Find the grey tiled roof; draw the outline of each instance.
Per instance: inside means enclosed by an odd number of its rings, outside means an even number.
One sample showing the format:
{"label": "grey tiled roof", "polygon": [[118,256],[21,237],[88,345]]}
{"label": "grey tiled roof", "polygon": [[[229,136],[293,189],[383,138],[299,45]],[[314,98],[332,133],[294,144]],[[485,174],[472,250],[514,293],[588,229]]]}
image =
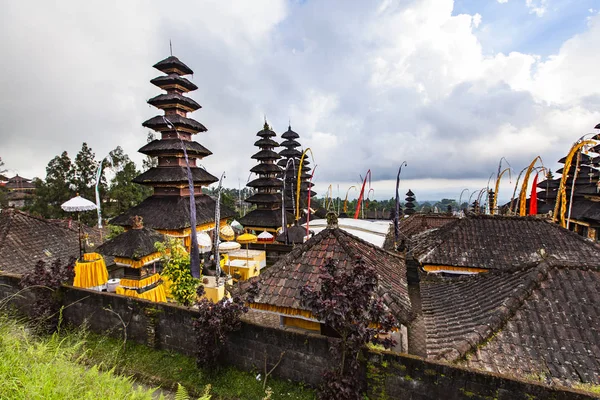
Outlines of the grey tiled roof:
{"label": "grey tiled roof", "polygon": [[412,237],[409,248],[414,258],[422,264],[481,268],[488,269],[505,269],[541,260],[540,249],[547,256],[551,256],[564,265],[583,266],[600,266],[600,246],[576,234],[543,219],[530,217],[470,216],[450,223],[436,230],[428,231]]}
{"label": "grey tiled roof", "polygon": [[66,262],[72,257],[77,257],[79,253],[78,231],[72,229],[64,228],[51,221],[38,218],[14,209],[4,209],[0,214],[0,271],[21,274],[29,272],[39,260],[51,263],[58,258]]}
{"label": "grey tiled roof", "polygon": [[362,257],[366,264],[374,266],[379,276],[379,282],[377,292],[384,302],[401,322],[405,322],[409,319],[410,307],[404,259],[397,255],[388,252],[340,229],[324,229],[305,243],[297,246],[289,253],[265,271],[256,279],[260,282],[261,292],[254,302],[276,306],[302,309],[300,293],[301,288],[307,284],[318,285],[319,273],[319,268],[325,265],[329,258],[336,260],[338,269],[350,269],[358,257]]}
{"label": "grey tiled roof", "polygon": [[600,270],[574,267],[552,266],[545,262],[539,265],[517,270],[485,273],[454,279],[429,278],[422,282],[423,313],[426,325],[427,357],[457,362],[467,366],[494,372],[569,384],[581,382],[600,384]]}

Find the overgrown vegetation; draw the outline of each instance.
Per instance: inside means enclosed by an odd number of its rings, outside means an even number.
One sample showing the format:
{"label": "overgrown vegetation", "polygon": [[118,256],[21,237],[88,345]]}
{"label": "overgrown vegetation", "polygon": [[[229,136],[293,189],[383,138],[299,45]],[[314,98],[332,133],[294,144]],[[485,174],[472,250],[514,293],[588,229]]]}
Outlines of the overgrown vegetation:
{"label": "overgrown vegetation", "polygon": [[217,366],[220,354],[228,333],[241,329],[241,316],[248,311],[246,303],[251,302],[258,293],[258,284],[254,280],[245,292],[243,297],[239,292],[233,293],[231,298],[225,297],[216,303],[214,303],[203,296],[204,292],[204,287],[200,286],[198,290],[198,297],[200,300],[195,304],[198,308],[199,317],[194,320],[194,328],[198,348],[197,357],[198,367],[202,368],[213,367]]}
{"label": "overgrown vegetation", "polygon": [[[212,400],[253,400],[266,398],[266,393],[262,386],[262,380],[257,380],[257,374],[262,371],[247,372],[238,370],[232,367],[223,367],[218,370],[208,369],[198,369],[195,357],[188,356],[175,352],[151,349],[147,346],[128,341],[123,349],[121,340],[110,337],[88,333],[85,340],[85,344],[81,351],[81,361],[89,365],[100,365],[107,369],[116,368],[117,371],[126,375],[131,375],[147,384],[175,391],[180,383],[185,387],[192,398],[203,395],[204,389],[208,384],[212,385]],[[269,386],[272,392],[271,399],[309,400],[315,398],[314,391],[304,388],[301,384],[275,379],[269,379]],[[77,332],[77,337],[84,335]]]}
{"label": "overgrown vegetation", "polygon": [[60,259],[56,259],[48,268],[45,262],[40,260],[36,264],[33,271],[23,276],[20,285],[24,290],[31,290],[35,296],[35,301],[31,309],[32,316],[38,322],[37,327],[42,330],[49,333],[54,332],[57,328],[60,320],[61,304],[61,293],[60,289],[63,284],[72,282],[75,275],[74,269],[75,259],[71,258],[66,264],[63,264]]}
{"label": "overgrown vegetation", "polygon": [[37,337],[23,324],[10,319],[4,315],[0,315],[0,398],[15,400],[38,400],[127,399],[153,399],[153,391],[135,386],[132,379],[116,375],[113,369],[102,371],[96,366],[86,367],[76,362],[84,352],[85,342],[76,337],[67,340],[56,333],[43,337]]}
{"label": "overgrown vegetation", "polygon": [[192,306],[196,300],[196,291],[202,281],[193,277],[190,270],[190,256],[178,238],[169,238],[164,242],[155,244],[156,249],[162,254],[163,269],[161,274],[169,280],[169,290],[172,297],[180,304],[186,306]]}
{"label": "overgrown vegetation", "polygon": [[314,316],[336,332],[341,340],[332,342],[330,349],[331,355],[340,362],[338,367],[325,373],[319,395],[321,399],[360,400],[365,388],[361,387],[360,370],[363,350],[369,342],[389,348],[396,343],[385,335],[397,326],[395,318],[386,310],[380,296],[375,296],[378,280],[376,269],[366,263],[358,257],[352,269],[339,269],[333,259],[328,259],[325,265],[321,267],[319,279],[320,289],[307,285],[301,289],[302,304],[309,309]]}

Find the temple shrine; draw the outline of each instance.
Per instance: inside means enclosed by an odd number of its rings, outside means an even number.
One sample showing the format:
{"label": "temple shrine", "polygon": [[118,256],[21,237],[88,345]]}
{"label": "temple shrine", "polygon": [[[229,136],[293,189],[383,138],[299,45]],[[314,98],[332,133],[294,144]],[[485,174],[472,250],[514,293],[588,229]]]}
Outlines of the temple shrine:
{"label": "temple shrine", "polygon": [[133,217],[131,229],[121,234],[99,246],[98,251],[106,255],[113,256],[116,264],[123,268],[123,277],[119,280],[115,290],[117,294],[144,299],[157,302],[166,302],[166,292],[163,280],[159,274],[162,269],[161,262],[161,255],[155,248],[155,243],[164,241],[164,235],[143,226],[142,217]]}
{"label": "temple shrine", "polygon": [[265,121],[263,129],[256,134],[261,138],[253,144],[261,149],[251,157],[260,163],[249,170],[259,176],[246,185],[255,189],[256,193],[249,197],[245,201],[257,207],[243,217],[239,221],[246,229],[258,231],[266,231],[275,233],[282,225],[281,194],[282,180],[276,177],[282,173],[282,169],[275,162],[282,157],[272,149],[280,146],[273,138],[276,134]]}
{"label": "temple shrine", "polygon": [[[288,164],[289,160],[293,160],[293,166],[290,166],[285,174],[282,171],[280,178],[285,179],[285,208],[287,212],[295,215],[296,207],[305,208],[307,203],[308,189],[314,185],[310,182],[311,173],[310,162],[306,156],[302,162],[301,183],[300,204],[296,204],[297,194],[297,187],[298,171],[302,154],[298,149],[301,145],[297,140],[300,136],[288,126],[288,130],[282,134],[283,142],[279,145],[286,148],[278,153],[282,157],[277,163],[284,171]],[[317,195],[313,191],[311,195]]]}
{"label": "temple shrine", "polygon": [[[143,126],[158,132],[160,138],[152,141],[139,149],[139,153],[158,158],[158,165],[149,169],[134,179],[134,183],[151,186],[154,193],[141,203],[113,219],[110,223],[130,228],[132,216],[141,216],[146,227],[171,236],[184,238],[185,245],[189,250],[191,226],[190,219],[190,189],[188,179],[188,165],[193,183],[196,217],[196,232],[215,228],[215,200],[202,192],[202,188],[219,180],[197,164],[197,160],[201,160],[212,153],[198,142],[192,140],[193,135],[207,131],[206,127],[194,119],[188,118],[187,114],[202,107],[196,102],[184,94],[196,90],[197,86],[183,76],[193,74],[192,70],[175,56],[171,56],[153,65],[154,67],[165,74],[149,81],[166,92],[151,98],[147,103],[163,111],[165,115],[158,115],[144,122]],[[223,205],[220,212],[220,224],[224,225],[227,218],[234,216],[234,212]]]}

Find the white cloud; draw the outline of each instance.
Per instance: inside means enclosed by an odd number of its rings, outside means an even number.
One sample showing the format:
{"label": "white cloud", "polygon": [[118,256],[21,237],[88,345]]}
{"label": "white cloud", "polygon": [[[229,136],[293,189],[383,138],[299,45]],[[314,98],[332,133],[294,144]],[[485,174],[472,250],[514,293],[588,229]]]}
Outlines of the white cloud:
{"label": "white cloud", "polygon": [[509,1],[507,0],[497,0],[498,3],[503,4],[507,3]]}
{"label": "white cloud", "polygon": [[[374,181],[391,182],[401,161],[408,160],[409,166],[402,174],[420,198],[457,191],[469,184],[484,185],[502,155],[518,170],[540,153],[548,165],[564,155],[572,142],[600,121],[600,89],[594,84],[600,59],[600,15],[591,16],[587,30],[563,43],[559,51],[547,58],[518,52],[492,53],[481,45],[474,31],[481,26],[482,15],[453,15],[453,0],[381,1],[377,7],[362,1],[314,2],[244,1],[225,7],[217,0],[171,4],[156,2],[76,2],[53,5],[23,1],[8,3],[0,17],[0,32],[6,39],[0,45],[5,62],[0,65],[0,81],[4,94],[0,100],[4,120],[0,136],[2,157],[7,166],[26,176],[43,175],[47,162],[65,148],[73,156],[84,140],[101,156],[119,144],[138,161],[137,149],[146,142],[141,122],[159,113],[144,102],[160,92],[147,81],[160,74],[150,66],[168,55],[168,39],[173,39],[174,53],[196,71],[193,80],[200,88],[191,95],[204,107],[191,115],[210,129],[195,139],[215,153],[201,162],[216,176],[226,169],[228,186],[237,186],[238,179],[245,182],[253,162],[255,133],[261,129],[264,115],[279,134],[286,130],[289,119],[303,146],[312,148],[319,166],[314,179],[321,194],[331,182],[353,183],[371,167]],[[531,9],[549,6],[546,1],[527,1]],[[388,187],[383,183],[376,196],[387,197]]]}
{"label": "white cloud", "polygon": [[530,13],[534,14],[539,17],[543,16],[546,13],[547,9],[547,0],[526,0],[526,5],[528,9],[529,7]]}

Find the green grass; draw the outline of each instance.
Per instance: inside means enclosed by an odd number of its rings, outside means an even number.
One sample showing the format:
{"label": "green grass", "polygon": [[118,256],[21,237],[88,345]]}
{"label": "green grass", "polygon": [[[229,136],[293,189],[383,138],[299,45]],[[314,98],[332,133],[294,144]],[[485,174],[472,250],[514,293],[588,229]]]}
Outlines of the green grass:
{"label": "green grass", "polygon": [[[256,380],[256,375],[260,373],[264,378],[264,371],[257,371],[252,373],[241,371],[231,367],[223,368],[217,371],[203,371],[198,369],[194,358],[173,352],[157,350],[129,341],[123,350],[122,341],[106,336],[87,333],[82,361],[90,365],[99,364],[108,369],[114,368],[127,375],[131,375],[151,385],[158,385],[170,389],[176,389],[178,383],[182,385],[192,394],[198,396],[202,394],[204,387],[208,384],[212,385],[211,395],[213,400],[222,400],[245,399],[252,400],[265,398],[266,394],[262,387],[264,382]],[[272,389],[271,399],[310,400],[315,398],[315,391],[304,388],[301,384],[270,378],[266,385]]]}
{"label": "green grass", "polygon": [[134,387],[131,379],[117,375],[111,370],[101,371],[95,365],[88,368],[75,362],[76,356],[81,352],[84,342],[72,339],[66,340],[57,335],[39,338],[33,335],[25,325],[0,314],[0,399],[46,400],[61,399],[152,399],[152,391]]}

